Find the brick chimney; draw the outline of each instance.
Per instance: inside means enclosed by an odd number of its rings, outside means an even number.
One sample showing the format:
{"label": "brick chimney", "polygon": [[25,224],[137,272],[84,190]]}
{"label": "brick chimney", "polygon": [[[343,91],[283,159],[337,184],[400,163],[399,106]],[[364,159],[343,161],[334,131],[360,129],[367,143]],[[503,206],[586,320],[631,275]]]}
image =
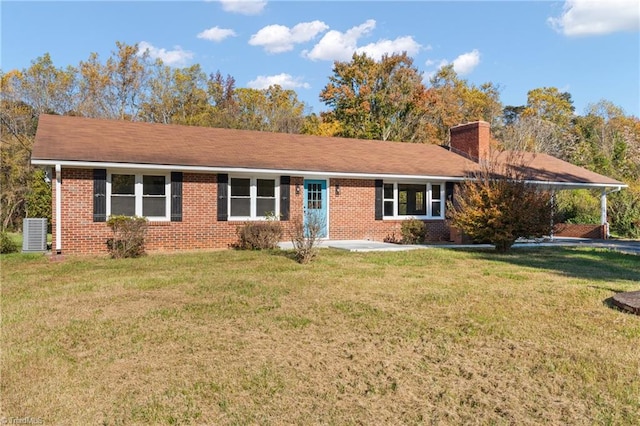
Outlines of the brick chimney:
{"label": "brick chimney", "polygon": [[450,150],[455,153],[462,155],[476,162],[482,159],[486,159],[489,155],[490,143],[490,127],[489,123],[482,121],[477,121],[456,126],[450,129]]}

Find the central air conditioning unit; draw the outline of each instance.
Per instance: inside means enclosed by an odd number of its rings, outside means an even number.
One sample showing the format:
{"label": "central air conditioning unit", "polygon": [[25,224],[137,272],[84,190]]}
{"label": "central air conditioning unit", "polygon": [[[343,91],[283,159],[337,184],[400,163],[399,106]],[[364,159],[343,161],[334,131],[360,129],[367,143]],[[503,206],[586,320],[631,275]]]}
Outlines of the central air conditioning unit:
{"label": "central air conditioning unit", "polygon": [[47,218],[25,218],[23,221],[23,241],[22,252],[43,252],[47,251]]}

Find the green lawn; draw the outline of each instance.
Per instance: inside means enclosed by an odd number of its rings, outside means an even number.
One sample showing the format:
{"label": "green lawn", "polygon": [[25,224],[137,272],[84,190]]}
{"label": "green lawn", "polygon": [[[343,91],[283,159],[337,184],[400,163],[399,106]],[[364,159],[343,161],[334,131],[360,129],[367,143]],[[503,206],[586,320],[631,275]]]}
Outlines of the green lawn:
{"label": "green lawn", "polygon": [[71,258],[56,263],[41,255],[2,255],[2,360],[0,418],[36,418],[47,424],[417,424],[640,424],[640,318],[611,309],[607,300],[618,291],[640,290],[640,257],[605,251],[559,247],[515,250],[506,256],[487,251],[434,249],[387,253],[348,253],[326,249],[311,265],[299,265],[283,252],[219,251],[170,255],[154,254],[141,259]]}

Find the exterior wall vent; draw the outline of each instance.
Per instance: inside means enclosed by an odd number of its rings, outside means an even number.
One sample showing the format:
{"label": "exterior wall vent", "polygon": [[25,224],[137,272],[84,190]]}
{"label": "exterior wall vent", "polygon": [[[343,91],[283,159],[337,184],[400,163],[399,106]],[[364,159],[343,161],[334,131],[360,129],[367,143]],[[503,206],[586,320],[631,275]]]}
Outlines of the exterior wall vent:
{"label": "exterior wall vent", "polygon": [[25,218],[23,221],[23,243],[22,252],[43,252],[47,251],[47,218]]}

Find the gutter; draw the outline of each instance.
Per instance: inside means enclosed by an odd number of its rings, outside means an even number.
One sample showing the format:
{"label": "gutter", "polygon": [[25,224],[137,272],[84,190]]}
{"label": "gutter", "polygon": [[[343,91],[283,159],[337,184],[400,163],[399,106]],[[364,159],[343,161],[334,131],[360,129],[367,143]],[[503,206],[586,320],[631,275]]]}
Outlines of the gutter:
{"label": "gutter", "polygon": [[35,165],[48,166],[56,166],[82,168],[127,169],[132,169],[193,172],[224,173],[232,173],[245,174],[249,173],[262,174],[287,175],[309,177],[323,177],[373,179],[409,179],[439,181],[464,181],[469,179],[465,176],[419,175],[349,172],[318,171],[287,169],[269,169],[245,167],[226,167],[194,166],[162,164],[128,163],[85,161],[68,161],[37,159],[32,159],[31,163]]}

